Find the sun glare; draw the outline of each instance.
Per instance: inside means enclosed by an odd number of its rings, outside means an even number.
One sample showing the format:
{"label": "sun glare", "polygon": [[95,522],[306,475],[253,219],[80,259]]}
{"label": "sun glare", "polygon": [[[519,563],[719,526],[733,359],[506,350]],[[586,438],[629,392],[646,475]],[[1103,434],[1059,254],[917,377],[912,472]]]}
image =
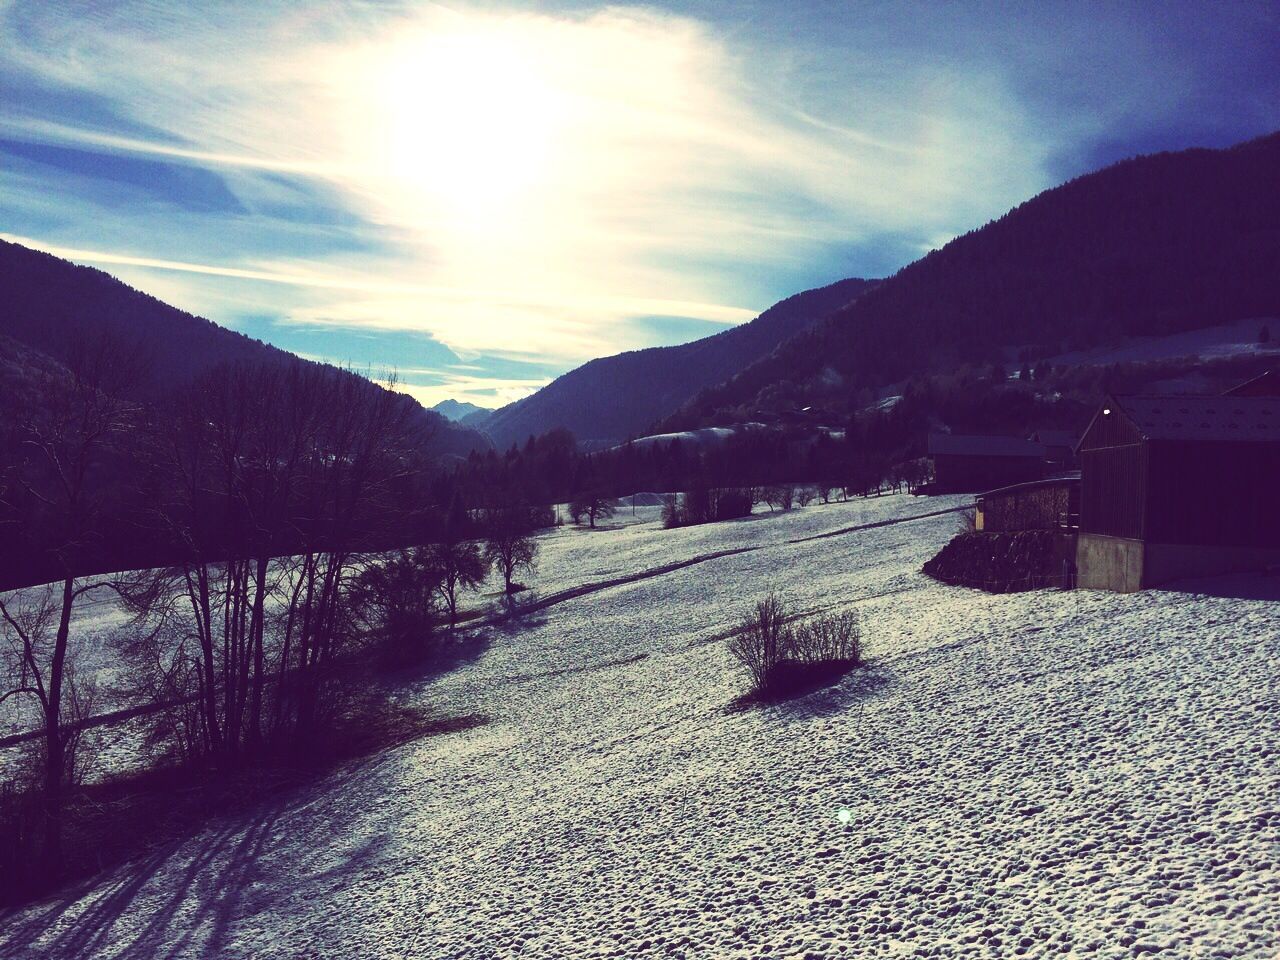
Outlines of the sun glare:
{"label": "sun glare", "polygon": [[491,230],[495,219],[514,216],[554,169],[556,149],[571,108],[571,94],[554,83],[553,69],[543,53],[517,31],[497,26],[414,33],[371,55],[354,109],[360,114],[348,128],[359,131],[357,148],[401,190],[424,205],[423,213]]}

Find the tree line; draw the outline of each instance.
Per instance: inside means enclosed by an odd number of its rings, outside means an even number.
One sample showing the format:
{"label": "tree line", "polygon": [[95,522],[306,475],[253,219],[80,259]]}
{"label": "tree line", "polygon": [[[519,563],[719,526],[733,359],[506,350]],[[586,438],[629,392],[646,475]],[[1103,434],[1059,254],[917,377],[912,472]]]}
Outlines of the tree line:
{"label": "tree line", "polygon": [[[430,475],[412,402],[389,390],[370,390],[360,379],[311,364],[237,364],[216,368],[154,406],[127,401],[130,358],[105,341],[87,344],[9,440],[22,453],[5,464],[2,488],[9,543],[40,543],[55,582],[0,596],[0,704],[12,705],[41,734],[0,857],[25,865],[28,875],[56,876],[62,859],[65,800],[84,772],[82,725],[99,701],[92,672],[78,670],[72,624],[79,605],[100,596],[115,598],[133,616],[130,628],[119,632],[113,653],[127,670],[128,701],[165,706],[150,727],[149,740],[170,762],[225,767],[306,753],[343,711],[371,654],[399,661],[428,654],[441,626],[458,622],[461,591],[478,588],[495,568],[508,595],[521,588],[516,578],[533,567],[538,547],[530,535],[548,514],[516,498],[444,510],[429,502],[422,484]],[[157,561],[134,573],[85,577],[84,557],[124,528],[164,548]]]}

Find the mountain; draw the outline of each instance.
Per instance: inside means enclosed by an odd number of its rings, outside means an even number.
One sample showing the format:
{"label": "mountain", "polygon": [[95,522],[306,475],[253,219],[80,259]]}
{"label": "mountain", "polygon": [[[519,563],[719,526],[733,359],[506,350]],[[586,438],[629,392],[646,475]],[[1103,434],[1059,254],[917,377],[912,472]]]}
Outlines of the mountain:
{"label": "mountain", "polygon": [[756,363],[687,404],[661,426],[669,431],[732,421],[777,407],[781,397],[789,404],[845,401],[915,377],[975,365],[1005,363],[1011,351],[1036,359],[1106,345],[1132,336],[1161,336],[1280,312],[1280,133],[1224,149],[1194,149],[1129,159],[1042,193],[994,221],[951,242],[910,265]]}
{"label": "mountain", "polygon": [[[87,336],[109,336],[139,358],[142,374],[131,388],[137,399],[150,400],[220,364],[232,362],[310,363],[289,353],[176,308],[132,288],[101,271],[5,241],[0,243],[0,336],[10,338],[2,357],[10,367],[18,366],[17,344],[22,346],[23,363],[31,363],[34,355],[56,364],[65,362]],[[431,440],[431,453],[438,456],[465,456],[470,450],[488,448],[485,437],[418,406],[418,416]],[[370,381],[369,389],[384,389]]]}
{"label": "mountain", "polygon": [[439,402],[429,409],[454,422],[460,422],[477,413],[486,414],[490,412],[488,409],[468,402],[460,402],[450,398]]}
{"label": "mountain", "polygon": [[580,442],[593,446],[615,443],[645,432],[659,419],[670,414],[705,388],[718,384],[769,353],[788,338],[861,296],[875,281],[849,278],[821,288],[799,293],[775,304],[749,323],[684,345],[650,348],[597,359],[567,373],[528,397],[496,410],[478,424],[501,448],[558,427],[568,428]]}

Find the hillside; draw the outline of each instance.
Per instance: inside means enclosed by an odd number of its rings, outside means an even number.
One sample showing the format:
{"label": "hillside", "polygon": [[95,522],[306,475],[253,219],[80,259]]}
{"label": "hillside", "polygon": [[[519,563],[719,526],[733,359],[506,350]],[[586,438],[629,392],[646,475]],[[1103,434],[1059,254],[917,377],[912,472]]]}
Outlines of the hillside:
{"label": "hillside", "polygon": [[[918,568],[956,529],[951,514],[798,542],[855,525],[900,520],[925,510],[917,498],[891,496],[668,532],[649,522],[586,534],[566,527],[543,537],[538,596],[616,577],[632,581],[571,596],[532,615],[461,635],[458,668],[434,678],[400,677],[395,698],[441,718],[473,717],[470,728],[408,741],[314,781],[264,790],[249,811],[210,820],[187,837],[5,918],[0,953],[7,957],[361,956],[582,958],[923,956],[1274,957],[1280,945],[1280,814],[1276,810],[1274,748],[1280,721],[1271,682],[1280,648],[1273,579],[1208,581],[1140,594],[1044,591],[997,596],[935,583]],[[729,710],[745,683],[725,644],[746,607],[773,587],[801,608],[858,611],[872,664],[829,689],[767,709]],[[747,547],[663,575],[657,565]],[[91,630],[75,631],[103,649],[98,662],[111,669],[109,639]],[[103,635],[124,617],[87,608]]]}
{"label": "hillside", "polygon": [[779,393],[790,403],[838,401],[864,390],[876,391],[914,376],[1006,361],[1009,351],[1026,352],[1033,359],[1111,344],[1127,336],[1171,334],[1280,312],[1280,133],[1221,150],[1197,149],[1139,157],[1081,177],[1046,192],[912,264],[730,380],[704,393],[661,426],[668,431],[737,420],[777,405]]}
{"label": "hillside", "polygon": [[595,447],[645,433],[657,421],[673,412],[703,389],[719,383],[767,355],[788,338],[861,296],[875,281],[848,279],[797,294],[773,305],[750,323],[684,345],[650,348],[596,359],[562,376],[529,397],[495,411],[477,424],[502,448],[557,427],[567,427],[579,441]]}
{"label": "hillside", "polygon": [[[101,271],[5,241],[0,242],[0,334],[56,363],[64,362],[87,337],[108,336],[139,357],[142,375],[132,389],[137,399],[155,400],[171,389],[225,362],[306,362],[282,350],[176,308],[132,288]],[[454,425],[438,414],[420,410],[422,425],[432,437],[433,454],[459,456],[488,445],[475,431]],[[371,383],[369,389],[383,389]]]}

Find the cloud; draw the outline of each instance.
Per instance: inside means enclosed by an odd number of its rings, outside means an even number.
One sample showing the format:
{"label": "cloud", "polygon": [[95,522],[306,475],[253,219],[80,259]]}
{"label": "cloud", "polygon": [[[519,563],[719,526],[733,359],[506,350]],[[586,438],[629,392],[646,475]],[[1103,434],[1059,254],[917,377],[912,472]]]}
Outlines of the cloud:
{"label": "cloud", "polygon": [[[897,7],[846,17],[800,3],[785,15],[748,5],[700,3],[705,18],[648,7],[565,10],[494,4],[224,3],[212,8],[131,0],[91,7],[13,0],[0,4],[1,78],[0,136],[46,149],[187,167],[144,201],[112,202],[120,185],[40,178],[29,169],[0,171],[0,206],[10,230],[66,257],[110,266],[141,287],[171,292],[186,307],[233,325],[268,314],[277,333],[300,327],[391,335],[418,331],[467,359],[513,356],[565,367],[591,357],[653,343],[662,330],[742,322],[795,288],[890,264],[980,224],[1053,182],[1055,157],[1152,101],[1168,116],[1192,81],[1141,80],[1141,63],[1159,59],[1160,37],[1144,18],[1112,16],[1099,26],[1043,11],[1015,23],[980,7]],[[172,192],[189,182],[235,199],[209,211]],[[511,396],[542,378],[503,376],[490,366],[495,391]],[[1097,77],[1071,73],[1080,50]],[[478,382],[452,379],[450,388],[479,390]],[[1108,73],[1133,79],[1109,90]]]}
{"label": "cloud", "polygon": [[446,399],[468,402],[487,408],[496,408],[526,397],[550,382],[550,378],[505,379],[488,376],[446,375],[439,376],[439,381],[434,384],[420,384],[400,380],[383,382],[387,385],[418,400],[422,405],[430,407]]}

